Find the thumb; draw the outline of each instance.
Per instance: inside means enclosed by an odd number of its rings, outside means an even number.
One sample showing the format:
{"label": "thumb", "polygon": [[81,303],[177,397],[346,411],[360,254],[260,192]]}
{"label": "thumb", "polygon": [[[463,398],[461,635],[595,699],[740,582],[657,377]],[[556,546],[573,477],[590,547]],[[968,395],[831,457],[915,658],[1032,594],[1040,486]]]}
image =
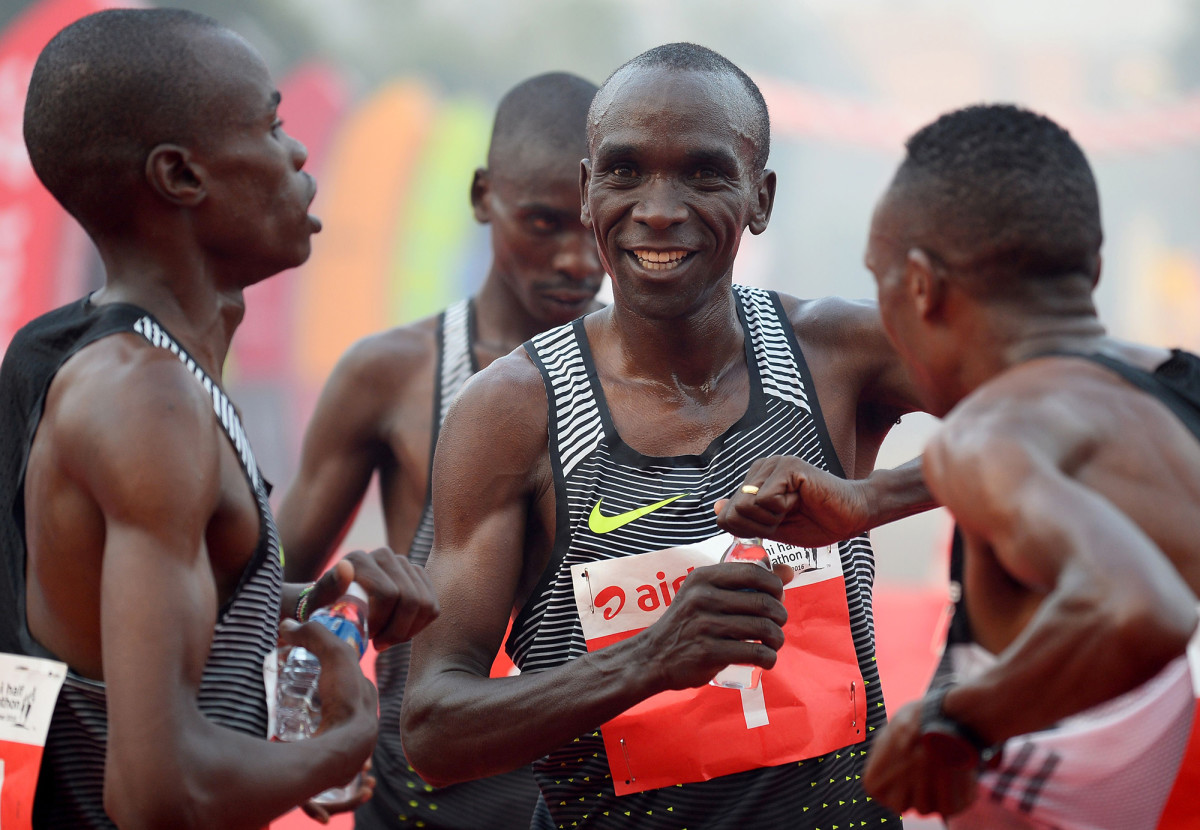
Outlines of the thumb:
{"label": "thumb", "polygon": [[786,585],[791,582],[795,575],[794,569],[790,566],[785,564],[776,563],[772,565],[772,572],[781,579],[782,583]]}
{"label": "thumb", "polygon": [[335,566],[324,573],[317,581],[310,601],[309,614],[313,610],[330,605],[344,594],[355,577],[354,565],[346,559],[341,559]]}

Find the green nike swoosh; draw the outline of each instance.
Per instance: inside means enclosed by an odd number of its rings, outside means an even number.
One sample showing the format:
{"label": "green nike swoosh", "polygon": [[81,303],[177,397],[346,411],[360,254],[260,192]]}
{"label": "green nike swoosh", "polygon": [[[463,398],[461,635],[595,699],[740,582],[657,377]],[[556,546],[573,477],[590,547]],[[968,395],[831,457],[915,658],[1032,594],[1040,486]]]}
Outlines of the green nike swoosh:
{"label": "green nike swoosh", "polygon": [[612,516],[605,516],[599,511],[603,499],[599,499],[589,515],[589,529],[596,534],[608,533],[626,525],[672,502],[689,494],[684,493],[674,496],[653,504]]}

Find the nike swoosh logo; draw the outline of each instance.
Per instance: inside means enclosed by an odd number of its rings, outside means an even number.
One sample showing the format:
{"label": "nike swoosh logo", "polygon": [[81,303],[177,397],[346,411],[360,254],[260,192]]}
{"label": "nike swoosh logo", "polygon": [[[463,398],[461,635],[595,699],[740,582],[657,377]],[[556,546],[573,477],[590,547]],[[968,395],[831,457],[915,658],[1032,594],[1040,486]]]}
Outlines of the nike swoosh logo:
{"label": "nike swoosh logo", "polygon": [[656,503],[612,516],[606,516],[600,512],[600,508],[603,498],[597,501],[590,514],[588,524],[591,531],[597,534],[604,534],[620,528],[648,514],[653,512],[678,499],[688,495],[687,493],[674,496]]}

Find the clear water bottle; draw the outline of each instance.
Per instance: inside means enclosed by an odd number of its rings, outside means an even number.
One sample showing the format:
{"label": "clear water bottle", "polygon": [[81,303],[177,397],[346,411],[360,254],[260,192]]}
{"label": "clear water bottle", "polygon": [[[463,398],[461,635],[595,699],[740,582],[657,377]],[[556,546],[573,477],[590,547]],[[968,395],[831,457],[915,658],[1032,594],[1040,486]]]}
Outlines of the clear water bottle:
{"label": "clear water bottle", "polygon": [[[275,740],[294,741],[310,738],[320,725],[321,718],[318,685],[320,666],[318,658],[304,647],[283,646],[279,651],[278,664]],[[362,587],[356,582],[351,582],[345,594],[330,606],[318,609],[309,619],[323,625],[354,648],[361,657],[365,651],[368,639],[368,598]],[[333,803],[349,800],[358,792],[361,776],[357,775],[344,786],[332,788],[315,797],[314,802]]]}
{"label": "clear water bottle", "polygon": [[[732,543],[722,556],[719,562],[743,562],[771,570],[772,565],[761,538],[747,538],[735,537]],[[709,681],[710,685],[726,688],[751,690],[758,688],[762,671],[761,667],[754,665],[732,664],[723,669]]]}

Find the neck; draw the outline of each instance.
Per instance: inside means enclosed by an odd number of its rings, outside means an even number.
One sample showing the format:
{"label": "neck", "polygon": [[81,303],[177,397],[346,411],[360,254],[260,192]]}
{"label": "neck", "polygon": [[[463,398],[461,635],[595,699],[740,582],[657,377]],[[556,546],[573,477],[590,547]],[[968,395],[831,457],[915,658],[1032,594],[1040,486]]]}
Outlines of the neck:
{"label": "neck", "polygon": [[626,375],[672,387],[693,397],[706,397],[712,395],[719,382],[735,366],[744,366],[744,335],[730,287],[726,285],[711,296],[699,310],[687,316],[669,319],[656,319],[639,316],[618,303],[604,312],[601,319],[613,333],[618,361]]}
{"label": "neck", "polygon": [[533,317],[504,284],[502,278],[492,271],[474,298],[474,304],[477,344],[486,350],[499,354],[506,354],[548,327],[545,322]]}
{"label": "neck", "polygon": [[962,349],[962,353],[978,355],[977,360],[963,362],[960,380],[964,389],[962,397],[1002,372],[1040,355],[1055,352],[1091,353],[1107,350],[1111,341],[1097,315],[1089,296],[1084,300],[1051,308],[1026,308],[1008,309],[1001,307],[970,324],[973,332],[970,338],[973,342]]}
{"label": "neck", "polygon": [[123,302],[140,306],[155,316],[215,380],[220,378],[234,332],[241,321],[245,310],[241,284],[221,286],[202,262],[183,256],[165,259],[147,255],[145,249],[134,246],[101,245],[101,254],[106,274],[105,286],[91,298],[97,304]]}

